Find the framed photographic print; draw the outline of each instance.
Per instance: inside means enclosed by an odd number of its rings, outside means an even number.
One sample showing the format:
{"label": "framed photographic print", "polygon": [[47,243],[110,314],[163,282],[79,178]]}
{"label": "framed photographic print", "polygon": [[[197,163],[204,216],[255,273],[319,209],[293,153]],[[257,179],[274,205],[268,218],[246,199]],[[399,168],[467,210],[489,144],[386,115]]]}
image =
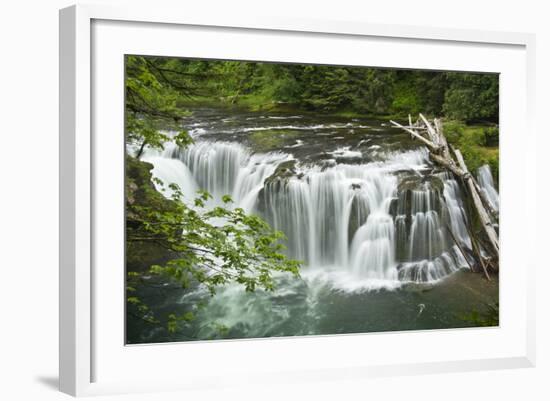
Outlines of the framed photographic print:
{"label": "framed photographic print", "polygon": [[76,6],[60,11],[61,238],[60,287],[60,390],[75,395],[199,388],[245,384],[244,376],[259,383],[432,372],[531,366],[534,362],[532,245],[523,233],[535,219],[527,189],[533,180],[534,150],[520,145],[531,138],[534,39],[531,35],[270,18],[235,21],[144,9],[117,9],[101,6]]}

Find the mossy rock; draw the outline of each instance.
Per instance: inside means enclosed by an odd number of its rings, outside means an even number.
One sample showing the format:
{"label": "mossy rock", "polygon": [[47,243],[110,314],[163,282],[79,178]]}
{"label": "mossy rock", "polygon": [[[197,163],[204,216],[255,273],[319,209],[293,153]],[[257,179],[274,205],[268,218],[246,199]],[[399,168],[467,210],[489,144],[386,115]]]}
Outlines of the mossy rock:
{"label": "mossy rock", "polygon": [[139,160],[130,156],[126,156],[126,202],[128,206],[137,205],[150,206],[162,211],[172,210],[175,204],[164,197],[161,193],[157,191],[152,181],[153,177],[151,172],[154,166],[150,163]]}
{"label": "mossy rock", "polygon": [[[175,205],[173,201],[169,200],[157,191],[152,181],[152,164],[127,156],[126,159],[126,191],[125,195],[126,201],[126,231],[127,237],[138,237],[147,234],[140,222],[139,207],[144,206],[150,207],[160,211],[169,211],[174,209]],[[147,271],[151,265],[165,262],[173,257],[173,253],[155,242],[149,241],[127,241],[126,246],[126,265],[127,271]]]}
{"label": "mossy rock", "polygon": [[264,185],[268,185],[288,180],[289,178],[297,176],[296,166],[297,160],[289,160],[279,164],[273,174],[264,180]]}
{"label": "mossy rock", "polygon": [[265,179],[263,187],[258,194],[258,199],[257,208],[260,213],[265,213],[270,209],[269,201],[270,197],[265,195],[267,190],[271,194],[276,194],[278,197],[281,190],[286,184],[290,178],[295,177],[299,179],[303,178],[303,174],[298,174],[296,168],[297,160],[289,160],[279,164],[273,174]]}
{"label": "mossy rock", "polygon": [[292,144],[299,133],[293,130],[281,129],[267,129],[269,130],[256,131],[250,134],[248,140],[249,138],[250,145],[255,152],[264,153],[281,150],[286,145]]}
{"label": "mossy rock", "polygon": [[425,190],[430,189],[435,191],[440,194],[443,192],[444,187],[444,183],[439,177],[431,175],[423,177],[418,176],[408,176],[403,178],[398,185],[398,191],[417,190]]}

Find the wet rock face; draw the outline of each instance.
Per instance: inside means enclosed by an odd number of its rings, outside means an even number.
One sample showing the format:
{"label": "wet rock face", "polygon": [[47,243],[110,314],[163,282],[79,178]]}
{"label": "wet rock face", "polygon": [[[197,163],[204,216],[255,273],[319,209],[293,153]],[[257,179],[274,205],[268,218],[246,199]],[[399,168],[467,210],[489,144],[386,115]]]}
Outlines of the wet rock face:
{"label": "wet rock face", "polygon": [[[360,194],[357,194],[353,199],[351,207],[349,220],[348,231],[348,238],[353,238],[356,232],[366,221],[370,212],[368,208],[367,203],[360,201]],[[356,184],[352,184],[352,187],[358,187],[353,189],[359,189],[360,185]]]}
{"label": "wet rock face", "polygon": [[398,186],[398,191],[414,190],[418,191],[430,189],[441,193],[444,187],[443,181],[439,177],[431,175],[423,176],[413,175],[415,176],[410,175],[402,178]]}
{"label": "wet rock face", "polygon": [[275,184],[280,184],[281,181],[285,181],[292,177],[298,177],[296,166],[297,160],[289,160],[279,164],[275,170],[273,174],[264,181],[264,186]]}
{"label": "wet rock face", "polygon": [[270,209],[271,205],[269,198],[266,194],[266,191],[269,191],[271,195],[279,193],[290,178],[295,177],[300,179],[303,177],[303,173],[298,173],[296,168],[297,160],[289,160],[283,162],[278,165],[273,174],[264,180],[264,184],[258,195],[258,201],[256,207],[260,213],[265,213]]}
{"label": "wet rock face", "polygon": [[[152,173],[153,165],[128,156],[126,159],[126,189],[125,193],[126,201],[126,221],[127,237],[136,237],[147,236],[148,232],[139,221],[145,219],[140,214],[140,207],[152,207],[160,211],[168,211],[173,210],[175,204],[171,201],[165,198],[161,193],[156,190],[152,180]],[[149,241],[128,241],[126,244],[126,265],[127,271],[138,271],[142,272],[147,271],[154,264],[162,264],[174,257],[174,253],[155,242]]]}
{"label": "wet rock face", "polygon": [[396,251],[397,260],[403,261],[430,258],[442,252],[445,247],[445,233],[442,228],[446,219],[446,209],[444,201],[444,184],[440,177],[431,175],[422,177],[409,175],[402,178],[398,186],[396,199],[390,204],[390,214],[394,217],[397,238]]}
{"label": "wet rock face", "polygon": [[399,182],[397,193],[397,200],[393,202],[390,209],[393,216],[405,215],[410,217],[413,214],[420,212],[437,211],[441,211],[442,205],[442,200],[444,185],[443,181],[438,176],[427,176],[423,177],[417,176],[406,176]]}

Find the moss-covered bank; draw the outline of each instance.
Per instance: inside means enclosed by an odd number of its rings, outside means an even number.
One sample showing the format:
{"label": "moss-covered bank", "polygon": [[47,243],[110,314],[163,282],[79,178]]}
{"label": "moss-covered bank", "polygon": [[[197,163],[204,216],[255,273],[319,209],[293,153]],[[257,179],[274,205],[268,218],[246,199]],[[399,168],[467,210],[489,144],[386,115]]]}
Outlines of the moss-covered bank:
{"label": "moss-covered bank", "polygon": [[153,165],[130,156],[126,156],[126,176],[125,189],[126,211],[126,267],[128,272],[135,271],[145,271],[149,269],[151,265],[161,263],[166,261],[173,257],[167,249],[153,241],[140,241],[135,239],[143,236],[147,236],[147,232],[141,223],[140,208],[145,207],[152,208],[161,212],[173,209],[173,203],[156,190],[153,184],[151,172]]}
{"label": "moss-covered bank", "polygon": [[460,150],[470,171],[475,174],[478,168],[485,164],[490,166],[496,185],[498,185],[499,179],[499,130],[497,126],[493,125],[467,125],[461,122],[453,121],[446,121],[443,125],[445,135],[450,144]]}

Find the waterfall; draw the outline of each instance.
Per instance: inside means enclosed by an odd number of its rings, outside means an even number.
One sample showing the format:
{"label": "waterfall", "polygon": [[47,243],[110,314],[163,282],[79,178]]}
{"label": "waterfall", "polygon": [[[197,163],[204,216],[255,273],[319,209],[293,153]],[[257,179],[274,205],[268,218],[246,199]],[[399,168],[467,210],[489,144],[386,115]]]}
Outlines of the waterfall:
{"label": "waterfall", "polygon": [[[146,152],[143,159],[154,164],[153,174],[165,182],[178,184],[186,196],[200,188],[209,191],[214,197],[213,205],[224,195],[231,195],[235,206],[263,216],[274,228],[285,232],[288,256],[304,261],[306,271],[338,271],[358,280],[373,280],[391,283],[400,282],[428,282],[438,280],[469,265],[448,233],[449,229],[465,248],[471,247],[467,229],[461,189],[453,177],[445,173],[425,173],[431,165],[424,149],[402,152],[388,153],[383,161],[364,163],[354,156],[355,164],[304,164],[284,152],[253,153],[241,143],[233,142],[200,140],[184,149],[171,145],[162,152]],[[498,194],[494,188],[489,169],[484,167],[479,172],[481,186],[498,208]]]}
{"label": "waterfall", "polygon": [[153,166],[152,175],[159,178],[164,182],[162,186],[158,183],[154,183],[157,190],[161,192],[167,197],[171,197],[173,193],[172,189],[170,189],[169,184],[174,183],[179,187],[184,195],[184,199],[192,200],[194,196],[199,188],[191,172],[187,166],[179,160],[163,156],[157,152],[148,150],[142,158],[142,160],[151,163]]}
{"label": "waterfall", "polygon": [[444,191],[443,193],[449,215],[449,222],[450,228],[456,238],[464,245],[468,248],[472,247],[466,224],[466,214],[462,200],[462,192],[456,180],[448,173],[443,173],[442,178],[444,181]]}
{"label": "waterfall", "polygon": [[[310,266],[344,266],[364,277],[371,277],[370,269],[376,269],[380,266],[372,267],[369,258],[364,257],[367,250],[383,253],[387,257],[381,256],[376,258],[387,260],[381,270],[394,269],[393,258],[386,255],[392,254],[393,241],[393,228],[383,232],[377,225],[385,215],[387,221],[391,221],[391,217],[388,213],[390,203],[394,196],[397,183],[395,176],[382,173],[379,167],[372,168],[368,165],[347,165],[341,164],[323,171],[319,167],[313,166],[305,169],[303,173],[287,178],[276,178],[266,183],[258,209],[275,228],[285,232],[289,240],[289,251],[292,256],[306,261]],[[351,238],[362,237],[363,241],[356,240],[354,245],[350,246]],[[378,213],[381,219],[376,219],[374,213]]]}
{"label": "waterfall", "polygon": [[215,199],[219,199],[224,195],[231,195],[241,168],[250,155],[248,151],[237,144],[221,142],[217,142],[213,145],[205,140],[183,149],[175,147],[165,150],[169,157],[175,158],[181,160],[189,169],[192,173],[198,186],[202,189],[208,191]]}
{"label": "waterfall", "polygon": [[395,218],[397,234],[397,256],[400,263],[399,270],[399,278],[404,281],[424,282],[438,280],[459,269],[468,266],[466,261],[457,246],[452,239],[448,230],[466,246],[471,246],[467,232],[465,219],[466,215],[461,200],[462,195],[457,182],[446,172],[423,178],[416,177],[402,182],[402,187],[399,192]]}
{"label": "waterfall", "polygon": [[[186,187],[206,190],[212,195],[214,204],[220,204],[221,196],[230,195],[236,205],[251,213],[255,204],[258,193],[263,187],[264,180],[273,174],[278,164],[291,158],[284,153],[252,154],[243,146],[237,143],[225,142],[212,142],[202,141],[183,149],[181,149],[173,145],[167,147],[163,153],[164,157],[170,160],[176,160],[184,165],[191,175],[182,179],[193,181]],[[162,176],[169,181],[171,177]]]}
{"label": "waterfall", "polygon": [[489,202],[494,209],[498,211],[499,209],[499,195],[494,185],[493,179],[489,165],[482,165],[478,170],[478,182],[482,190],[485,194]]}

